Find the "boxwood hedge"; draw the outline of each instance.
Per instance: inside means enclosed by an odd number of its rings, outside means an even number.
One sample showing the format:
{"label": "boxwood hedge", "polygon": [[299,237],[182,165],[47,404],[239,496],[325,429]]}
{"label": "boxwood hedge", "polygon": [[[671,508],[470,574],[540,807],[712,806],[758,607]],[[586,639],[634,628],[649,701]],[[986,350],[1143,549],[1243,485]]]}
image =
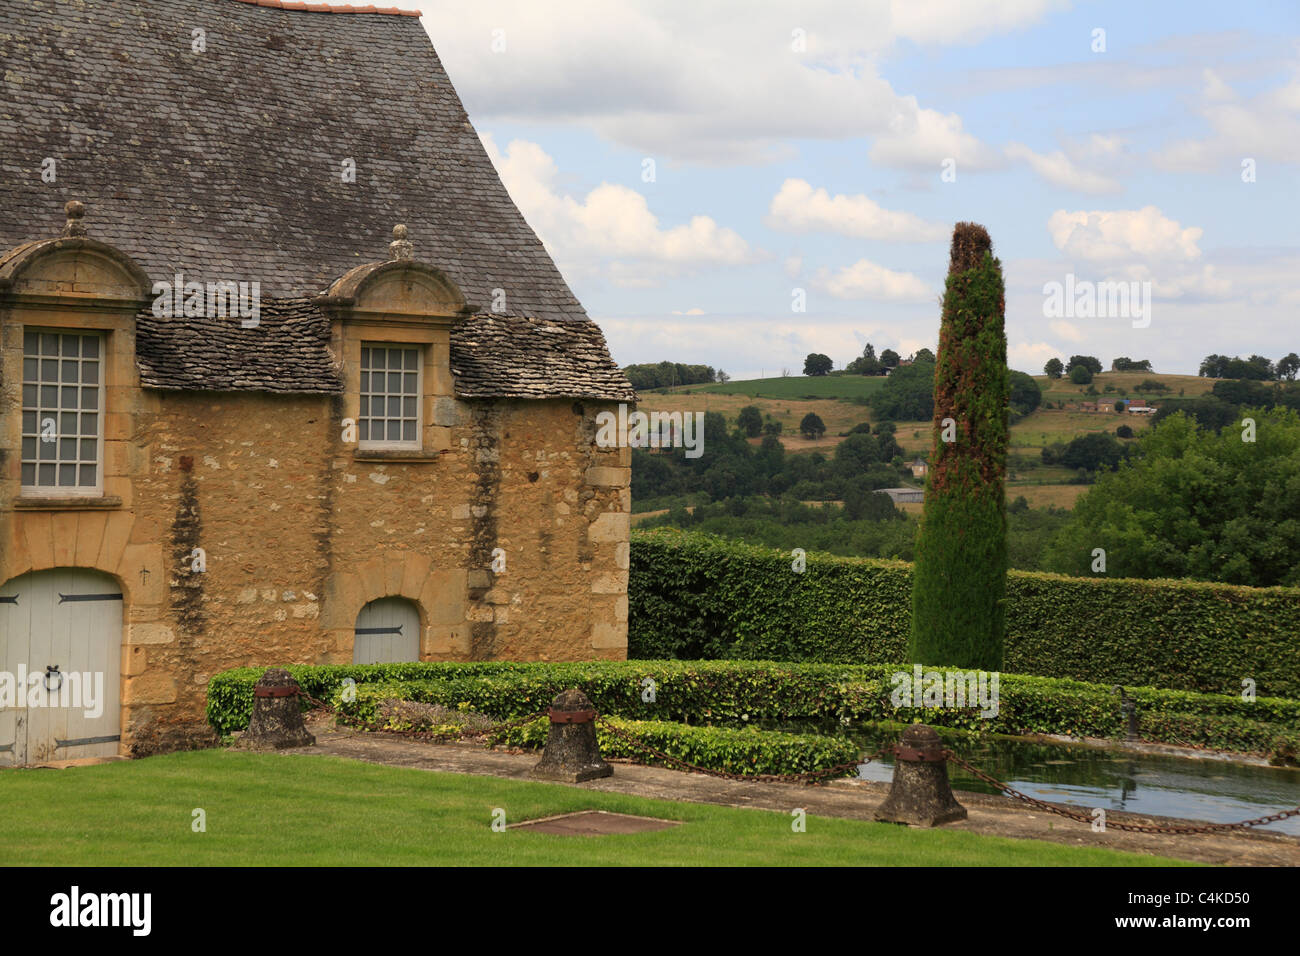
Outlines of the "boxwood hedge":
{"label": "boxwood hedge", "polygon": [[[610,724],[676,759],[713,769],[742,774],[780,774],[808,772],[855,761],[861,754],[859,748],[843,737],[763,731],[753,727],[739,729],[705,726],[659,720],[633,720],[611,717]],[[380,701],[397,699],[444,703],[452,702],[460,694],[443,681],[359,685],[346,702],[339,694],[333,699],[342,714],[364,724],[376,723]],[[597,735],[602,754],[607,757],[622,757],[648,764],[670,766],[674,765],[642,750],[598,723]],[[549,726],[548,718],[542,717],[491,736],[494,743],[537,749],[545,745]]]}
{"label": "boxwood hedge", "polygon": [[[698,725],[737,725],[761,721],[877,722],[921,720],[936,726],[1009,734],[1059,734],[1105,738],[1121,737],[1126,727],[1113,687],[1071,680],[1000,674],[997,716],[984,719],[976,709],[893,707],[894,673],[912,671],[904,665],[797,664],[747,661],[597,661],[576,663],[439,663],[288,667],[309,695],[343,704],[341,690],[347,677],[357,682],[356,702],[348,709],[364,719],[372,719],[374,702],[387,696],[465,709],[507,720],[543,711],[561,689],[580,686],[601,714],[631,719]],[[1293,754],[1300,739],[1300,700],[1261,697],[1251,702],[1233,696],[1139,687],[1126,689],[1136,702],[1140,734],[1144,740],[1277,755]],[[208,718],[222,735],[247,726],[260,668],[243,668],[216,675],[209,683]]]}
{"label": "boxwood hedge", "polygon": [[[659,529],[632,533],[629,593],[629,657],[651,659],[738,659],[861,663],[906,660],[910,625],[911,565],[903,562],[808,554],[804,572],[793,572],[791,553],[694,533]],[[1008,574],[1004,670],[1016,673],[1239,695],[1245,678],[1254,680],[1256,693],[1300,698],[1300,588],[1254,588],[1199,582],[1069,577],[1045,573],[1013,571]]]}

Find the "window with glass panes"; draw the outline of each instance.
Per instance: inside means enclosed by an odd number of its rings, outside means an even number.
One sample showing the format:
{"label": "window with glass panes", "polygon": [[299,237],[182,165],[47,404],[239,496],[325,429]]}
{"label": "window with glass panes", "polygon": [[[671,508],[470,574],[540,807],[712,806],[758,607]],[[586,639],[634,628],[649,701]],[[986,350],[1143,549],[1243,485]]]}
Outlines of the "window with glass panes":
{"label": "window with glass panes", "polygon": [[101,482],[102,374],[103,335],[24,330],[21,485],[25,488],[52,493],[82,493],[99,490]]}
{"label": "window with glass panes", "polygon": [[361,350],[360,393],[360,412],[358,420],[358,443],[370,446],[395,446],[420,447],[420,348],[365,344]]}

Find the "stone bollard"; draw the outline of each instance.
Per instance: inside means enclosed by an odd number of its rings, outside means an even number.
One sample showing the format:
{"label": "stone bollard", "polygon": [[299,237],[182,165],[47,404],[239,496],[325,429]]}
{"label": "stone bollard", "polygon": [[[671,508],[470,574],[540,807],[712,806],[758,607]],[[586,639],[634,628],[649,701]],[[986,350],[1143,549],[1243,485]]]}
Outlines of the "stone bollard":
{"label": "stone bollard", "polygon": [[931,827],[967,818],[967,811],[954,798],[949,782],[943,745],[937,732],[922,723],[905,728],[895,754],[896,759],[891,789],[886,799],[876,811],[874,818],[878,821],[892,822]]}
{"label": "stone bollard", "polygon": [[240,749],[259,750],[272,750],[315,745],[315,737],[306,730],[299,702],[300,687],[292,676],[283,668],[269,668],[256,683],[254,706],[248,729],[234,745]]}
{"label": "stone bollard", "polygon": [[613,769],[600,755],[594,723],[595,712],[590,701],[579,689],[567,689],[556,696],[549,711],[550,723],[547,741],[541,761],[530,773],[531,777],[568,782],[579,782],[613,775]]}

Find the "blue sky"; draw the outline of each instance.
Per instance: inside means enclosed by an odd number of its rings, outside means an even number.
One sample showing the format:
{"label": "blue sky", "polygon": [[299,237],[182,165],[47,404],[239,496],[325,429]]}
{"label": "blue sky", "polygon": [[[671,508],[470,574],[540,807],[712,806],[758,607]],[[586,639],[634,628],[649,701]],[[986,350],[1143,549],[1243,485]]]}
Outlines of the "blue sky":
{"label": "blue sky", "polygon": [[[1300,347],[1300,5],[1293,3],[1071,3],[1054,0],[856,0],[852,3],[488,2],[473,5],[421,2],[422,20],[507,186],[623,364],[667,359],[722,367],[734,377],[801,369],[807,352],[826,352],[840,368],[869,342],[905,353],[935,343],[951,225],[969,219],[989,228],[1006,277],[1009,364],[1036,373],[1052,355],[1150,358],[1158,371],[1192,373],[1208,352],[1281,356]],[[1150,284],[1149,324],[1100,309],[1087,316],[1046,315],[1044,285],[1072,282]],[[806,312],[793,311],[797,289],[806,297]]]}

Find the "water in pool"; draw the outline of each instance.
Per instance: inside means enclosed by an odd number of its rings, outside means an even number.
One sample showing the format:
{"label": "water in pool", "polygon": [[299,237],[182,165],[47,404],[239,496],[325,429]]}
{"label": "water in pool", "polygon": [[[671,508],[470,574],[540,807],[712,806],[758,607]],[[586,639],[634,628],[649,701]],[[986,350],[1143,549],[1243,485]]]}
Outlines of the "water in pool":
{"label": "water in pool", "polygon": [[[1090,810],[1094,807],[1212,822],[1233,822],[1267,815],[1300,806],[1300,769],[1267,767],[1228,761],[1141,754],[1079,745],[1031,742],[1005,738],[945,737],[945,744],[981,770],[1031,796]],[[899,729],[864,726],[842,730],[869,753],[898,740]],[[950,763],[949,770],[954,789],[996,794],[993,788]],[[887,782],[892,778],[893,758],[883,758],[859,768],[862,779]],[[1257,829],[1300,836],[1300,817],[1293,817]]]}

